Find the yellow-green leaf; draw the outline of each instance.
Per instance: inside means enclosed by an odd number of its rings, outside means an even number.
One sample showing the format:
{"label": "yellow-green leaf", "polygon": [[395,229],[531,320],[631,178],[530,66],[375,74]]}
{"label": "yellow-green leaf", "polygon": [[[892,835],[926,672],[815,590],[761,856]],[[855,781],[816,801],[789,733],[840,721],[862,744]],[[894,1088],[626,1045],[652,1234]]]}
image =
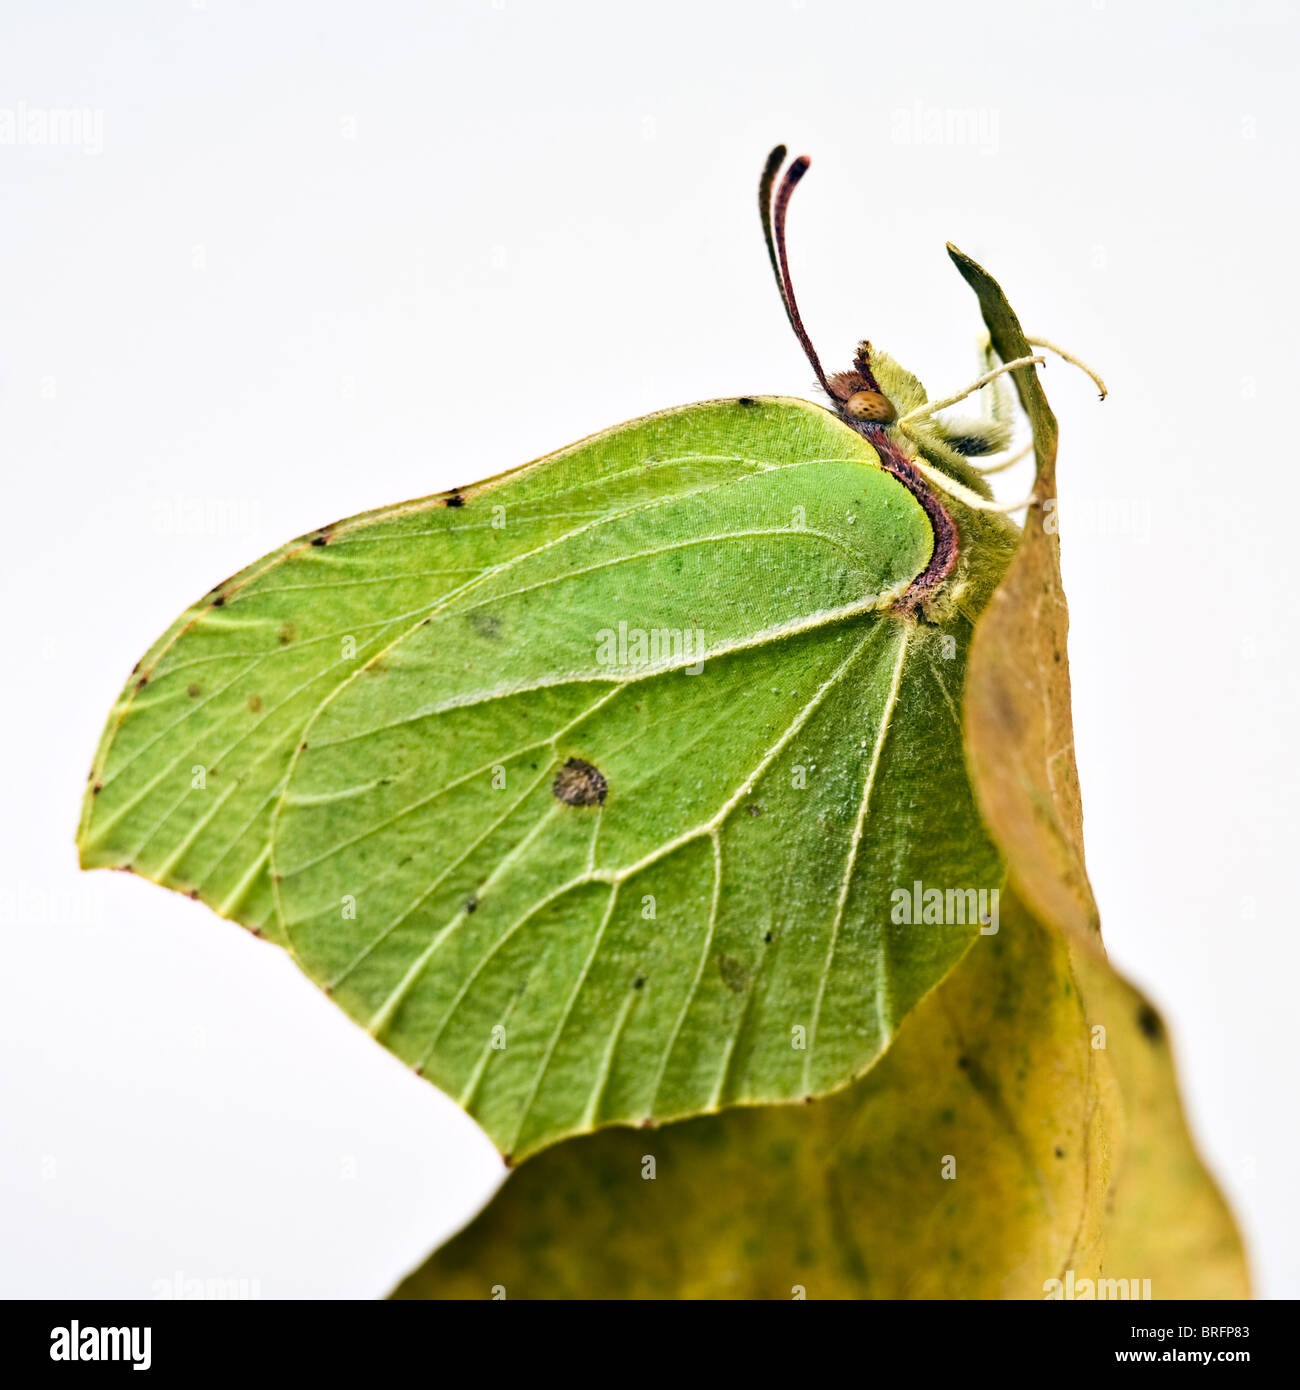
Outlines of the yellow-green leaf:
{"label": "yellow-green leaf", "polygon": [[[1083,859],[1082,816],[1071,736],[1065,608],[1055,527],[1043,525],[1054,488],[1056,425],[1034,373],[1021,370],[1016,383],[1035,430],[1038,493],[1016,556],[977,627],[964,701],[967,751],[978,804],[1007,865],[997,934],[984,936],[911,1016],[872,1072],[812,1107],[771,1106],[702,1117],[655,1132],[607,1131],[568,1143],[524,1166],[476,1219],[398,1287],[398,1298],[505,1297],[1242,1297],[1249,1288],[1239,1235],[1185,1128],[1165,1030],[1155,1010],[1104,960]],[[976,290],[997,352],[1006,361],[1027,355],[1029,346],[999,288],[979,267],[954,250],[953,259]]]}

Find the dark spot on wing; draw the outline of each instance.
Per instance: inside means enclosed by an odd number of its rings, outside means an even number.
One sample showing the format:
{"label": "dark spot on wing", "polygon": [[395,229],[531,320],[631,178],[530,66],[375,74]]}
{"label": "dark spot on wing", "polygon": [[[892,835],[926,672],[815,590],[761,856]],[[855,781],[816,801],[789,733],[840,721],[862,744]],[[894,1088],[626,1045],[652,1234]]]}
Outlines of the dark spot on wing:
{"label": "dark spot on wing", "polygon": [[736,958],[720,954],[717,958],[718,970],[725,985],[732,992],[738,994],[744,993],[750,981],[750,972],[744,964]]}
{"label": "dark spot on wing", "polygon": [[603,804],[606,798],[608,787],[607,779],[593,764],[572,756],[557,773],[552,786],[553,796],[569,805],[580,806]]}
{"label": "dark spot on wing", "polygon": [[468,614],[468,620],[471,627],[479,636],[489,640],[499,640],[502,626],[500,616],[475,609]]}

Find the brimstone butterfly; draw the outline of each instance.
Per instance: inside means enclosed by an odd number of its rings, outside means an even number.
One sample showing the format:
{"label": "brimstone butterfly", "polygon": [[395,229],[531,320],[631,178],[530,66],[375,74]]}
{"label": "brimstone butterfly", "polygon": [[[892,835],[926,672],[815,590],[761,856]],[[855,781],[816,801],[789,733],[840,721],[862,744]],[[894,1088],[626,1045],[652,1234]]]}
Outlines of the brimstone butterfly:
{"label": "brimstone butterfly", "polygon": [[952,424],[935,413],[1037,359],[994,363],[966,390],[931,403],[916,378],[864,341],[848,370],[826,376],[799,317],[785,247],[786,209],[808,160],[795,160],[772,197],[785,149],[770,156],[760,185],[764,232],[788,317],[833,407],[761,395],[685,406],[626,423],[499,477],[318,528],[254,563],[191,606],[139,662],[110,717],[93,765],[78,839],[84,866],[126,868],[195,897],[284,947],[349,1015],[476,1115],[505,1155],[519,1157],[573,1133],[615,1123],[654,1123],[734,1105],[799,1099],[838,1088],[873,1064],[905,1017],[992,923],[968,905],[1000,880],[999,859],[972,802],[959,715],[970,634],[1019,537],[972,460],[1003,452],[1011,440],[1003,410]]}

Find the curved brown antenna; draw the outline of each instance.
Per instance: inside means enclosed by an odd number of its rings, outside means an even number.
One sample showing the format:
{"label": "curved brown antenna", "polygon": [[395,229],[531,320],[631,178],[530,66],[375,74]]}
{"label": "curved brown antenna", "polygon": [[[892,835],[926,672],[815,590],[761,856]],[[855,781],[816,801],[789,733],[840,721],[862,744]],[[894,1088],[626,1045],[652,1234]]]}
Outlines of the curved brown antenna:
{"label": "curved brown antenna", "polygon": [[784,145],[777,145],[769,154],[760,180],[759,195],[760,216],[769,257],[783,305],[789,311],[772,229],[771,207],[772,201],[772,191],[777,173],[785,160],[787,149]]}
{"label": "curved brown antenna", "polygon": [[810,338],[802,322],[795,297],[789,269],[785,235],[786,214],[792,193],[810,165],[808,156],[798,156],[786,171],[774,198],[772,192],[776,176],[786,156],[786,148],[779,144],[769,154],[760,182],[759,196],[762,225],[772,267],[789,321],[823,389],[833,394]]}

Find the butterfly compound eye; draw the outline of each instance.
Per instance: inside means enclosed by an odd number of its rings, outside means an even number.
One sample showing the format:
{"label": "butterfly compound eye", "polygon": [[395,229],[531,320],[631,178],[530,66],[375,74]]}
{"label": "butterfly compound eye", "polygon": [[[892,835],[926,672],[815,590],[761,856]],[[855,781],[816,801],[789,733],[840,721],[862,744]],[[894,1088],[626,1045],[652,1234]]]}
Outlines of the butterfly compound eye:
{"label": "butterfly compound eye", "polygon": [[842,407],[844,414],[853,419],[878,422],[888,424],[896,419],[896,409],[886,396],[879,392],[865,390],[855,392],[845,400]]}

